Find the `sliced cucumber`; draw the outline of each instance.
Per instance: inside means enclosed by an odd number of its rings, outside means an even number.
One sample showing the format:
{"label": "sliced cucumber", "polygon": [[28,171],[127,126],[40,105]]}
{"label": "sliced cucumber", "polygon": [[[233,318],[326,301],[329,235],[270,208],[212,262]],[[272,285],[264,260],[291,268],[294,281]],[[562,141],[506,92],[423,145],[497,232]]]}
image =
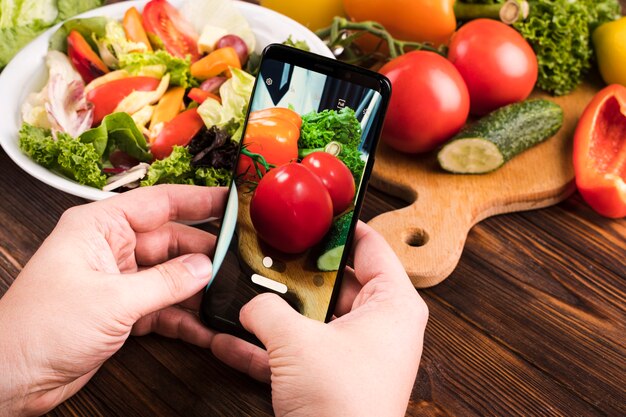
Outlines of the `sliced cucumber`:
{"label": "sliced cucumber", "polygon": [[355,212],[351,211],[344,214],[334,220],[324,240],[322,254],[317,261],[317,267],[323,271],[335,271],[339,269],[352,219]]}
{"label": "sliced cucumber", "polygon": [[478,174],[490,172],[498,168],[513,157],[547,139],[554,135],[561,128],[563,121],[563,112],[559,105],[548,100],[540,99],[535,99],[509,105],[501,108],[465,128],[440,150],[438,157],[439,164],[444,170],[455,173],[468,174]]}

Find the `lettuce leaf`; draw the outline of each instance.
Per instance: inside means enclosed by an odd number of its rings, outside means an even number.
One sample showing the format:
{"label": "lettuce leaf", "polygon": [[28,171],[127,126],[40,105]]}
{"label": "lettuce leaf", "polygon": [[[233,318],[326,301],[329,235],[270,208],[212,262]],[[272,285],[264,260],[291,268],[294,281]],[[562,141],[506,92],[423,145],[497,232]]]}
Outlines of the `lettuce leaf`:
{"label": "lettuce leaf", "polygon": [[146,177],[140,184],[142,186],[149,186],[157,184],[194,184],[193,173],[193,169],[191,165],[192,157],[186,148],[179,146],[174,146],[171,154],[164,159],[155,161],[150,167]]}
{"label": "lettuce leaf", "polygon": [[64,133],[58,132],[55,140],[49,130],[44,129],[24,124],[19,133],[19,145],[22,151],[42,166],[60,173],[82,184],[101,189],[106,183],[106,177],[101,171],[100,156],[92,143],[84,143]]}
{"label": "lettuce leaf", "polygon": [[75,15],[102,5],[104,0],[0,0],[0,69],[7,65],[10,60],[17,52],[34,38],[53,25]]}
{"label": "lettuce leaf", "polygon": [[199,185],[208,186],[227,186],[230,184],[231,176],[231,171],[224,168],[200,167],[195,172],[195,184]]}
{"label": "lettuce leaf", "polygon": [[136,75],[142,71],[145,67],[156,68],[161,66],[165,72],[170,74],[170,84],[181,86],[185,88],[197,86],[198,82],[191,74],[190,67],[191,63],[190,58],[185,59],[177,58],[162,50],[155,51],[157,52],[133,53],[129,53],[119,57],[119,65],[120,69],[124,69],[132,75]]}
{"label": "lettuce leaf", "polygon": [[244,121],[248,105],[254,84],[255,78],[244,71],[235,68],[231,68],[232,77],[220,87],[220,96],[222,100],[221,104],[215,100],[207,100],[199,106],[198,111],[199,114],[208,128],[215,126],[220,129],[224,129],[232,138],[237,143],[241,138]]}
{"label": "lettuce leaf", "polygon": [[98,154],[107,158],[109,153],[115,149],[119,149],[140,161],[148,162],[152,159],[152,155],[148,150],[147,144],[143,135],[139,130],[131,116],[123,112],[108,114],[99,126],[91,129],[80,135],[79,140],[84,143],[91,143]]}

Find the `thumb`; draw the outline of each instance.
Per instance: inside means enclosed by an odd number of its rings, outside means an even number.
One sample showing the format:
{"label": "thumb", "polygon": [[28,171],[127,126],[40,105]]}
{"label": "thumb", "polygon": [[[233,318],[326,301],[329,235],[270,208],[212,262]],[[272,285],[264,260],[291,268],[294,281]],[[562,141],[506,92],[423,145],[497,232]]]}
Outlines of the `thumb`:
{"label": "thumb", "polygon": [[137,319],[153,312],[184,301],[200,291],[209,281],[212,270],[212,263],[206,255],[200,254],[193,254],[179,257],[145,270],[132,274],[123,275],[123,279],[131,296],[129,310],[133,314],[137,314]]}
{"label": "thumb", "polygon": [[255,335],[263,344],[268,350],[271,344],[280,344],[285,342],[285,338],[296,334],[309,324],[309,320],[300,314],[295,310],[284,300],[277,295],[272,293],[263,293],[255,297],[245,305],[240,311],[239,319],[244,328]]}

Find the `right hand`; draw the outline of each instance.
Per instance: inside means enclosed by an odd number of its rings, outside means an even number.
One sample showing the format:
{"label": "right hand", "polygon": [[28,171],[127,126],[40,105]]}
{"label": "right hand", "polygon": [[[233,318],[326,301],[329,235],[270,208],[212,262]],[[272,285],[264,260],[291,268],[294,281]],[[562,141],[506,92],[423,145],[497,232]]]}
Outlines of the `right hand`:
{"label": "right hand", "polygon": [[215,355],[226,363],[262,381],[271,382],[273,407],[277,416],[404,416],[417,373],[428,315],[428,308],[412,285],[399,260],[382,237],[367,225],[359,223],[355,236],[354,271],[347,267],[333,321],[325,324],[302,316],[277,295],[267,293],[257,296],[241,309],[240,322],[266,346],[267,351],[228,334],[219,334],[214,337],[211,346]]}

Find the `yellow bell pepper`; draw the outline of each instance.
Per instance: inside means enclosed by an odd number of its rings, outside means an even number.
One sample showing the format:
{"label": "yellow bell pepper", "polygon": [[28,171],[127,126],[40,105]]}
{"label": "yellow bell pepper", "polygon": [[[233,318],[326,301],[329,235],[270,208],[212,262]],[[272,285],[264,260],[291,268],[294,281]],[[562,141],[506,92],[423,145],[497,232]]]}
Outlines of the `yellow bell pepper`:
{"label": "yellow bell pepper", "polygon": [[593,33],[592,38],[596,53],[600,72],[604,81],[608,84],[620,84],[626,87],[626,16],[614,21],[605,23],[598,27]]}

